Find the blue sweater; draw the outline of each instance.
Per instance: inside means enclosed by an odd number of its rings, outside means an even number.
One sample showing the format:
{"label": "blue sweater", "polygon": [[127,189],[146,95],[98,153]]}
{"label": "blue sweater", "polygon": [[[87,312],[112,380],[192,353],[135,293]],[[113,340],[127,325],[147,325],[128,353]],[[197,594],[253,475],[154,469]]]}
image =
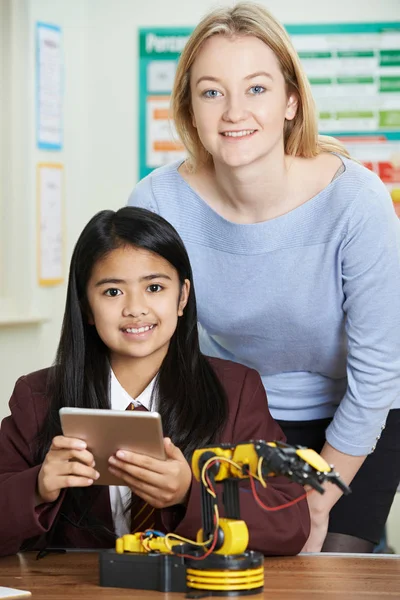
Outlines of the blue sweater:
{"label": "blue sweater", "polygon": [[197,299],[202,352],[242,363],[259,371],[267,392],[272,416],[284,420],[310,420],[334,416],[326,434],[327,441],[336,449],[352,455],[365,455],[373,450],[391,407],[400,407],[400,224],[386,188],[377,176],[357,163],[343,158],[345,170],[321,192],[301,206],[278,218],[255,224],[235,224],[218,215],[187,183],[178,172],[179,162],[157,169],[139,183],[130,198],[129,204],[150,209],[167,219],[177,230],[185,243],[192,264]]}

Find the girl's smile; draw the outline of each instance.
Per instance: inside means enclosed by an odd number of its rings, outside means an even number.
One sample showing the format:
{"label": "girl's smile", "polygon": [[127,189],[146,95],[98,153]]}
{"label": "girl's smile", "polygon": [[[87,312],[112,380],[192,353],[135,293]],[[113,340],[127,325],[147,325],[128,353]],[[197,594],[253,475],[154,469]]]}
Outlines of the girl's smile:
{"label": "girl's smile", "polygon": [[148,335],[146,334],[151,334],[156,326],[156,324],[141,324],[143,325],[131,326],[124,327],[120,330],[125,334],[132,337],[132,339],[136,339],[140,340],[143,339],[147,339]]}

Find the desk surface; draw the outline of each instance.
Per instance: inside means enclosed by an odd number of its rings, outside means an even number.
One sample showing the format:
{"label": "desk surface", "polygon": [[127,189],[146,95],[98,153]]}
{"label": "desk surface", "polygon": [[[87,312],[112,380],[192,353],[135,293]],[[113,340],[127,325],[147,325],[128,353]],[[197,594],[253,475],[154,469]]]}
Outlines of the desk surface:
{"label": "desk surface", "polygon": [[[364,555],[300,555],[295,557],[267,558],[265,562],[265,593],[247,597],[257,600],[377,600],[400,598],[400,556]],[[98,586],[98,557],[96,553],[71,553],[63,554],[51,554],[37,561],[35,553],[27,553],[0,559],[0,585],[32,591],[32,600],[64,600],[69,597],[85,600],[113,599],[176,600],[183,598],[183,594],[162,593],[128,589],[104,588]]]}

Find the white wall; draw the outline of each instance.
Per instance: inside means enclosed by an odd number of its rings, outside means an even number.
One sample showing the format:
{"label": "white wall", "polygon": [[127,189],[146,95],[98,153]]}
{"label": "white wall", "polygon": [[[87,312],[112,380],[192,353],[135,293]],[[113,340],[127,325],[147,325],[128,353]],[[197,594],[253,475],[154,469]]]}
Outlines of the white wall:
{"label": "white wall", "polygon": [[[39,314],[47,319],[45,324],[0,325],[0,418],[8,412],[7,403],[15,381],[19,375],[47,366],[52,362],[58,339],[64,305],[65,285],[47,289],[40,288],[36,282],[35,165],[42,160],[63,161],[66,177],[66,240],[67,260],[81,228],[95,212],[104,208],[117,208],[124,205],[137,177],[137,65],[138,59],[136,31],[138,26],[192,26],[211,8],[232,3],[206,0],[20,0],[0,0],[0,20],[10,19],[9,27],[0,27],[0,41],[9,35],[11,39],[11,55],[4,56],[7,69],[12,64],[9,86],[0,85],[2,91],[0,123],[2,127],[0,152],[1,166],[0,204],[5,223],[1,228],[0,288],[0,322],[2,312],[22,317]],[[34,77],[35,61],[35,23],[40,20],[62,26],[65,61],[65,126],[64,148],[61,153],[39,152],[35,145]],[[272,0],[263,2],[281,21],[291,24],[309,22],[381,21],[400,19],[400,0],[301,0]],[[390,542],[400,551],[400,505],[391,513]]]}
{"label": "white wall", "polygon": [[[1,191],[1,201],[4,218],[2,228],[2,280],[0,304],[2,319],[6,314],[16,319],[27,319],[38,314],[46,319],[44,324],[24,323],[19,326],[0,325],[0,378],[2,385],[0,404],[0,417],[6,413],[8,400],[15,381],[20,375],[45,366],[52,362],[61,323],[65,291],[64,285],[47,289],[38,287],[36,278],[36,162],[53,160],[63,162],[66,170],[66,249],[69,256],[73,242],[84,223],[96,209],[96,204],[87,199],[87,179],[84,172],[84,164],[87,159],[87,82],[86,71],[87,21],[84,2],[71,2],[15,0],[2,0],[2,7],[9,9],[1,16],[9,22],[3,26],[10,32],[11,44],[5,44],[11,75],[1,88],[10,95],[4,99],[1,118],[2,132],[3,173]],[[38,151],[35,145],[35,84],[34,79],[35,57],[35,23],[39,20],[62,25],[64,35],[66,82],[65,105],[65,150],[60,153],[49,153]]]}

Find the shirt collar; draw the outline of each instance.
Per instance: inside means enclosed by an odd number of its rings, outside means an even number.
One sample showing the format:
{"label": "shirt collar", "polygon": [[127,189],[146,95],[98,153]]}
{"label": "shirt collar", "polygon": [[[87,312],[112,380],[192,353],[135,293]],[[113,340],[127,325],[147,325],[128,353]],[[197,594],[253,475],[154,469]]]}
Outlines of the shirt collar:
{"label": "shirt collar", "polygon": [[122,386],[111,368],[110,393],[110,397],[111,409],[118,410],[125,410],[131,401],[136,406],[140,405],[144,406],[148,410],[150,410],[151,400],[156,377],[154,377],[143,391],[136,399],[131,397],[128,393]]}

